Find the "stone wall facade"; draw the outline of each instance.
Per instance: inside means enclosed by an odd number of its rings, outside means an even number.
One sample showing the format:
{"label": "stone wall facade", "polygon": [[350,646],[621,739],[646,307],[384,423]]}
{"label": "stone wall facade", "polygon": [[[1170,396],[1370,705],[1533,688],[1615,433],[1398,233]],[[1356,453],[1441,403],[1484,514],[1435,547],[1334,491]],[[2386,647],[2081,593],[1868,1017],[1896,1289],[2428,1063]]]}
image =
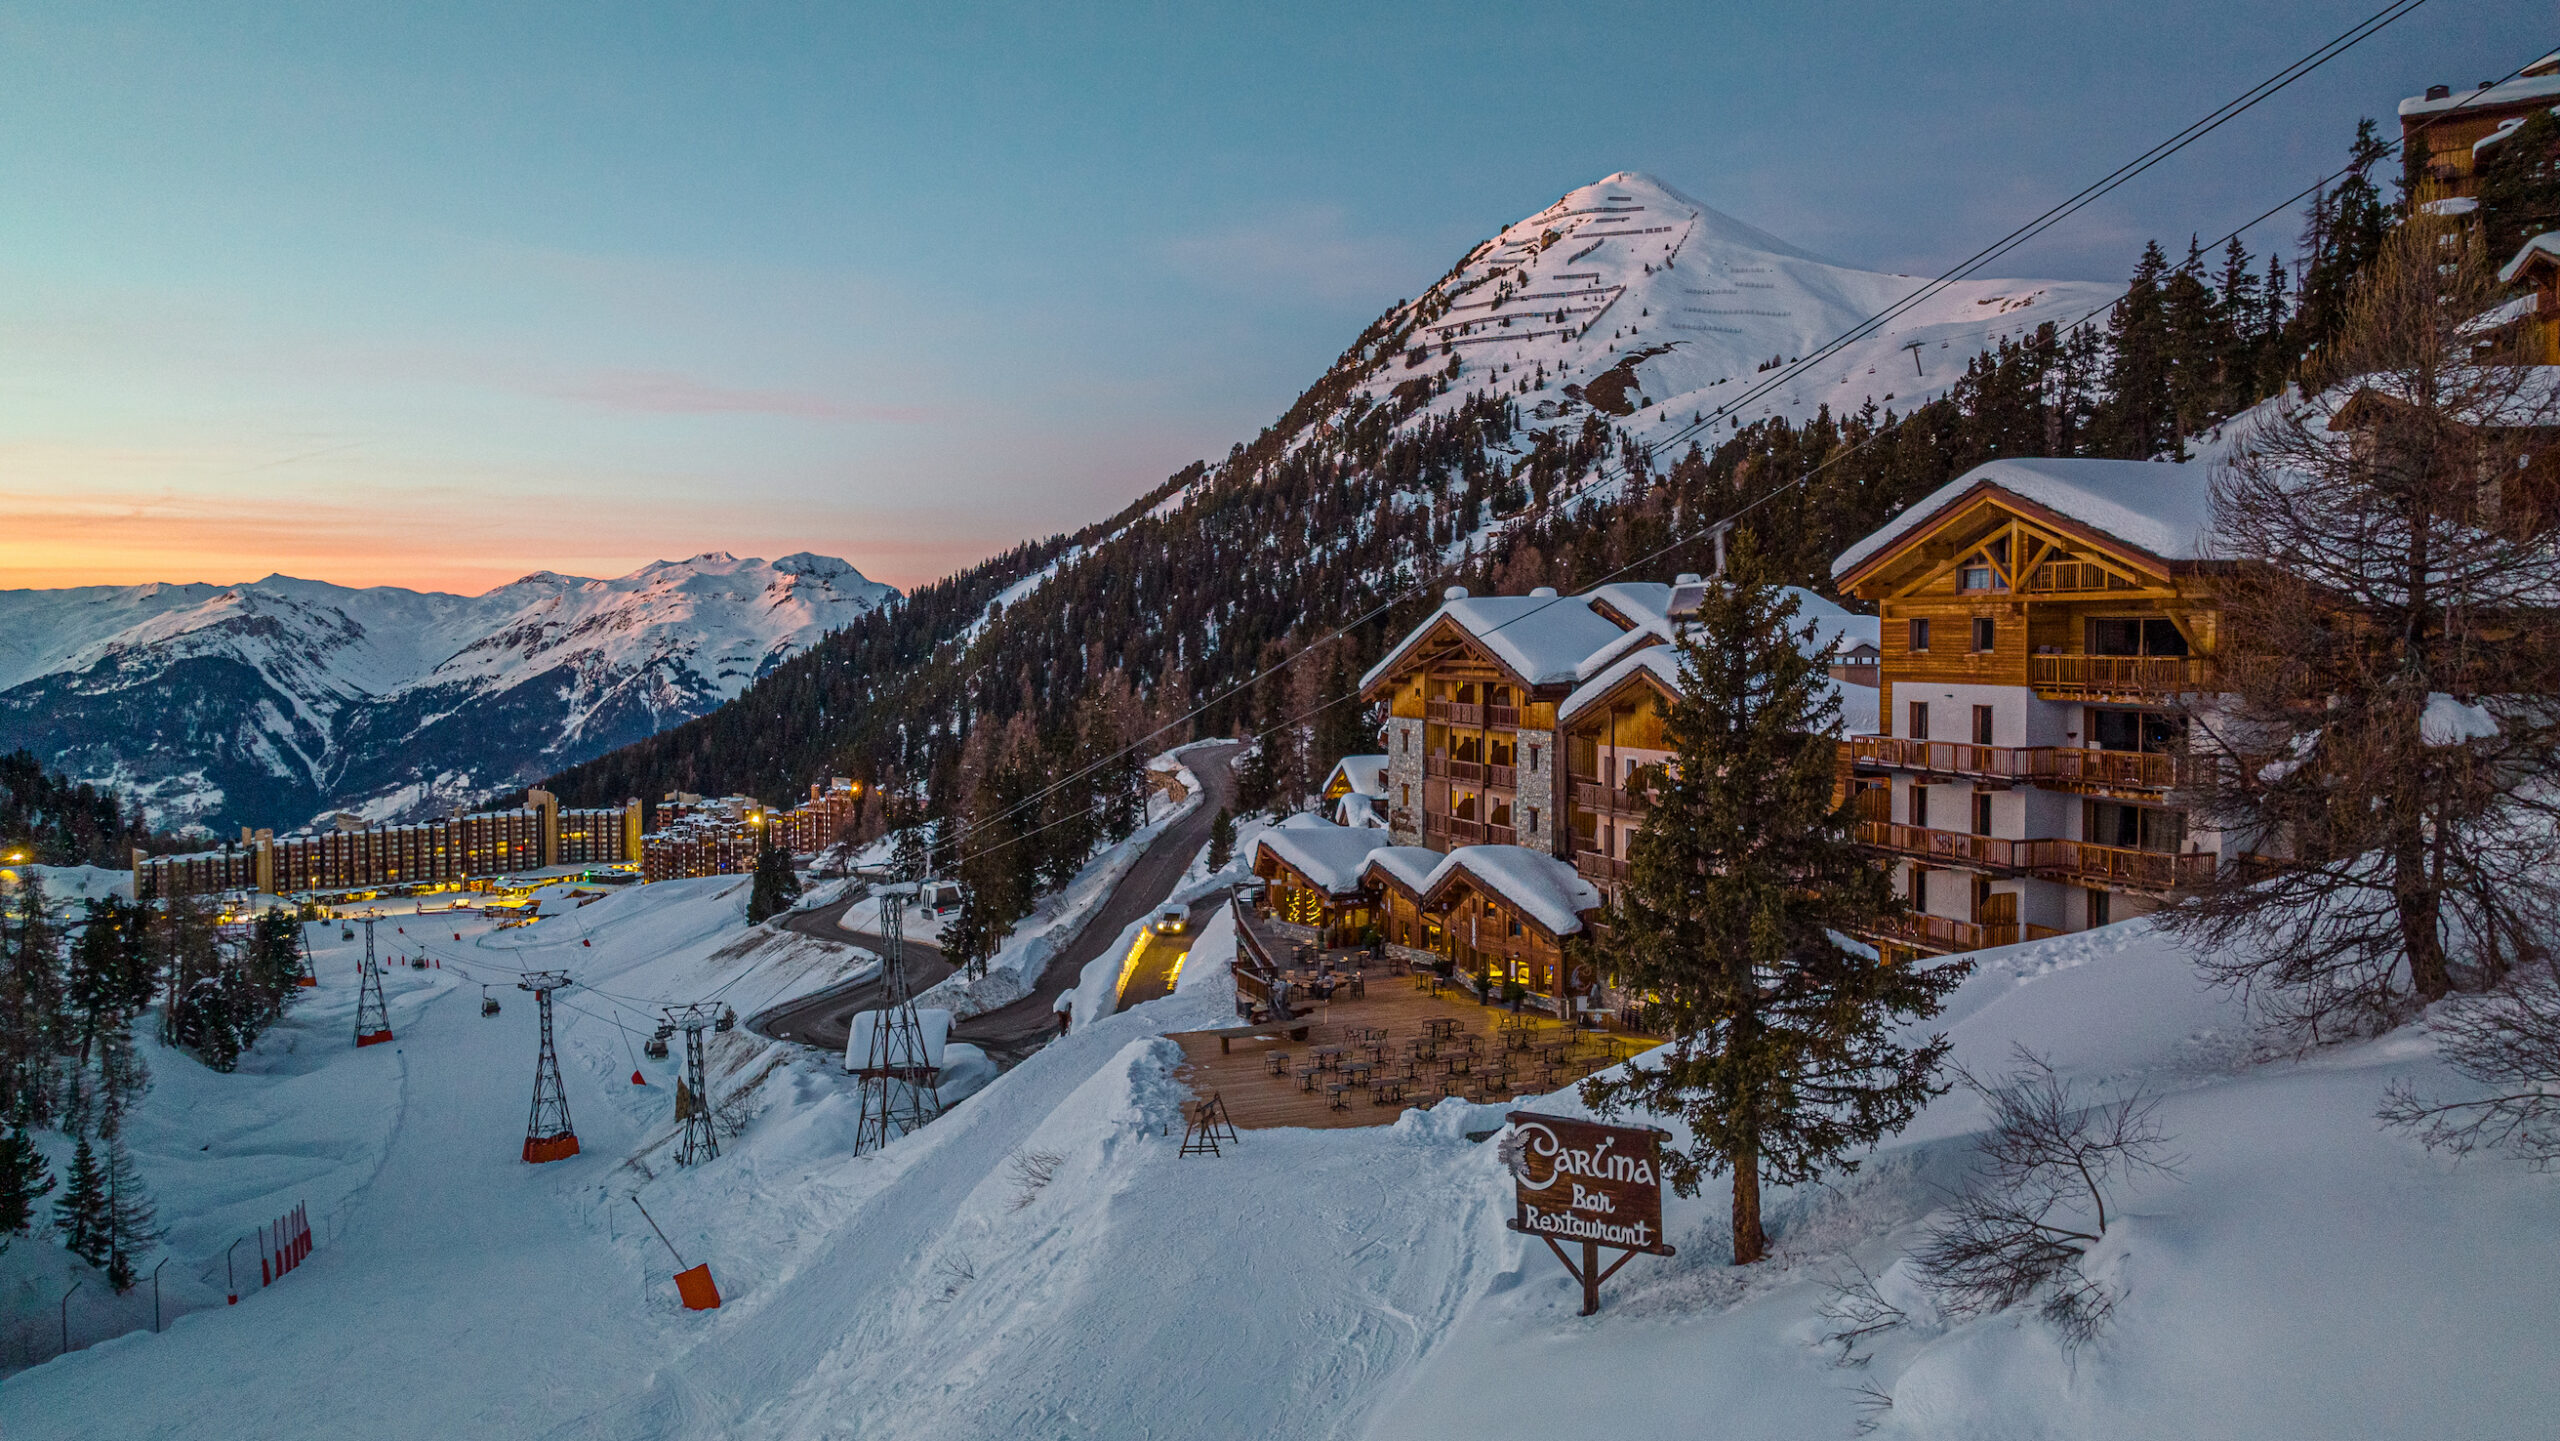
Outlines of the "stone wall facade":
{"label": "stone wall facade", "polygon": [[1424,767],[1423,722],[1420,718],[1392,717],[1384,730],[1389,761],[1384,808],[1389,820],[1390,837],[1397,846],[1424,846],[1423,823]]}

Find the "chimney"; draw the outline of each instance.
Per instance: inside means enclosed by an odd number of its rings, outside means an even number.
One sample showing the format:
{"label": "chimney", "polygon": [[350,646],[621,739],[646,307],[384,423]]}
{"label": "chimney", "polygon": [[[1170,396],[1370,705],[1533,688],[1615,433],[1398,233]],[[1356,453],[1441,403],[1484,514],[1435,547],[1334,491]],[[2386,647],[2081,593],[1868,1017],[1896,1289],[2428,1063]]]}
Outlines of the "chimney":
{"label": "chimney", "polygon": [[1454,601],[1466,599],[1469,595],[1468,589],[1463,586],[1449,586],[1444,592],[1444,601]]}
{"label": "chimney", "polygon": [[2450,92],[2449,85],[2438,84],[2429,86],[2426,90],[2424,98],[2431,101],[2449,98]]}

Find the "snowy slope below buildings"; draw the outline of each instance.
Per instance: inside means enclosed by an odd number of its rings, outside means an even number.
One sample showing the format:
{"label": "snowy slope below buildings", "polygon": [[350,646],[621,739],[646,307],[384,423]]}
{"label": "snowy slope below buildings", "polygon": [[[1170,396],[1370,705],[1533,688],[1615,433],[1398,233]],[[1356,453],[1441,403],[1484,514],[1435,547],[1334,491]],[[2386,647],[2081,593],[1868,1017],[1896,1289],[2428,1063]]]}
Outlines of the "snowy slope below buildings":
{"label": "snowy slope below buildings", "polygon": [[[731,880],[652,886],[545,925],[452,948],[461,968],[569,964],[589,983],[563,996],[562,1055],[587,1155],[536,1169],[513,1160],[531,1044],[526,998],[484,1022],[468,986],[420,996],[399,1056],[338,1051],[326,1066],[405,1066],[380,1178],[346,1209],[336,1244],[271,1292],[33,1369],[0,1385],[0,1424],[10,1435],[735,1437],[1542,1436],[1595,1424],[1628,1436],[1840,1437],[1875,1419],[1886,1435],[1932,1438],[2527,1435],[2547,1426],[2560,1338],[2549,1322],[2560,1183],[2499,1159],[2451,1167],[2371,1119],[2388,1080],[2456,1086],[2415,1032],[2276,1065],[2251,1063],[2240,1012],[2144,921],[1986,954],[1941,1021],[1965,1066],[1996,1073],[2022,1042],[2101,1096],[2152,1087],[2184,1175],[2132,1188],[2099,1264],[2124,1290],[2109,1334],[2072,1362],[2033,1318],[1916,1319],[1847,1369],[1819,1342],[1822,1278],[1847,1256],[1883,1277],[1968,1162],[1978,1103],[1949,1096],[1851,1176],[1770,1196],[1778,1256],[1745,1272],[1727,1266],[1720,1194],[1672,1203],[1667,1219],[1680,1256],[1630,1265],[1589,1320],[1551,1257],[1503,1229],[1509,1193],[1490,1146],[1466,1140],[1503,1109],[1450,1103],[1378,1129],[1250,1132],[1222,1158],[1179,1158],[1172,1031],[1227,1015],[1228,922],[1205,928],[1173,996],[1077,1028],[920,1133],[873,1157],[850,1157],[854,1105],[830,1059],[735,1034],[714,1039],[723,1089],[755,1076],[757,1120],[711,1165],[666,1167],[666,1065],[631,1088],[622,1011],[659,996],[768,987]],[[634,1191],[727,1300],[716,1314],[675,1309],[665,1254],[619,1197]],[[1016,1158],[1055,1157],[1043,1185]],[[1893,1398],[1871,1416],[1857,1387]]]}
{"label": "snowy slope below buildings", "polygon": [[712,553],[603,581],[539,573],[476,597],[337,586],[279,576],[241,586],[176,585],[0,592],[0,752],[23,746],[74,778],[115,785],[148,805],[157,824],[236,823],[289,827],[334,807],[384,819],[410,819],[474,802],[713,709],[794,652],[896,596],[839,560],[802,554],[770,562]]}

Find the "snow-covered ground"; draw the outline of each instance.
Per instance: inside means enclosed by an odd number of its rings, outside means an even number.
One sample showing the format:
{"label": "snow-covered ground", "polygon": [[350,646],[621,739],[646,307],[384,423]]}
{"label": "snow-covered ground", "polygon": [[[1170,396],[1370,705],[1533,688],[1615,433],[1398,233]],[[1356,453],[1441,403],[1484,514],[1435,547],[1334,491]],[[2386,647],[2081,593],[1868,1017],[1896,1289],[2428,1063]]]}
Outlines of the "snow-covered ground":
{"label": "snow-covered ground", "polygon": [[[344,1154],[333,1240],[273,1290],[37,1367],[0,1384],[0,1430],[11,1436],[959,1437],[1731,1435],[1841,1437],[1866,1420],[1910,1437],[2516,1436],[2546,1433],[2554,1399],[2560,1182],[2496,1158],[2454,1167],[2372,1120],[2388,1080],[2459,1090],[2419,1032],[2276,1063],[2253,1060],[2235,1003],[2197,984],[2192,959],[2141,922],[1986,954],[1941,1021],[1966,1066],[1995,1073],[2022,1042],[2100,1096],[2153,1088],[2183,1173],[2131,1188],[2097,1265],[2123,1293],[2107,1335],[2071,1360],[2031,1316],[1945,1324],[1920,1313],[1850,1368],[1819,1342],[1823,1278],[1849,1257],[1884,1278],[1967,1164],[1980,1103],[1951,1094],[1850,1177],[1770,1195],[1776,1258],[1743,1272],[1726,1265],[1722,1192],[1672,1202],[1666,1219],[1680,1256],[1629,1265],[1593,1319],[1546,1251],[1507,1232],[1508,1184],[1481,1132],[1503,1109],[1452,1102],[1372,1130],[1250,1132],[1222,1158],[1178,1158],[1178,1051],[1160,1036],[1227,1018],[1231,923],[1204,928],[1173,996],[1085,1023],[887,1152],[853,1158],[853,1097],[831,1060],[737,1032],[714,1038],[721,1093],[757,1075],[753,1123],[707,1166],[668,1164],[670,1066],[631,1087],[624,1034],[649,1002],[788,986],[789,942],[743,926],[738,880],[652,885],[536,927],[441,942],[444,969],[395,974],[396,1048],[342,1045],[345,945],[331,941],[301,1042],[260,1074],[176,1081],[182,1058],[157,1058],[151,1124],[205,1139],[200,1166],[277,1167],[289,1115],[317,1113]],[[531,998],[504,988],[505,1014],[482,1019],[472,978],[567,965],[583,983],[561,997],[561,1050],[585,1155],[541,1168],[516,1159],[532,1061]],[[676,1309],[667,1255],[624,1197],[636,1192],[687,1259],[709,1262],[727,1303],[713,1314]],[[182,1177],[167,1141],[143,1157],[166,1208],[218,1187]],[[252,1174],[235,1203],[255,1217],[288,1187]],[[200,1124],[217,1090],[267,1125]]]}

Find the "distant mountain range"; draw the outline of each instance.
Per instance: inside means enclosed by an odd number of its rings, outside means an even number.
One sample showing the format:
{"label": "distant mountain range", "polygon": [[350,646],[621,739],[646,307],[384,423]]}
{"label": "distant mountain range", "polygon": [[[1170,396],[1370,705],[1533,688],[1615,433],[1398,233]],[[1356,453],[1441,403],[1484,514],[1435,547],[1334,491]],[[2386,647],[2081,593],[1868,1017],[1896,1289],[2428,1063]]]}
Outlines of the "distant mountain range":
{"label": "distant mountain range", "polygon": [[[674,787],[784,794],[833,769],[947,786],[962,779],[961,735],[1020,715],[1044,738],[1075,735],[1081,703],[1115,670],[1161,716],[1202,705],[1200,733],[1236,733],[1344,685],[1437,600],[1436,577],[1519,591],[1541,583],[1577,589],[1603,577],[1660,580],[1710,563],[1695,520],[1767,481],[1743,471],[1748,442],[1831,444],[1816,415],[1923,411],[1961,390],[1969,365],[2050,323],[2058,329],[2113,304],[2125,286],[2077,281],[1977,279],[1943,289],[1812,367],[1779,370],[1925,287],[1925,280],[1835,265],[1634,171],[1584,185],[1470,248],[1448,272],[1382,313],[1266,428],[1221,458],[1184,468],[1112,516],[940,583],[816,646],[717,713],[562,772],[551,784],[584,804]],[[1930,419],[1941,445],[1869,484],[1810,502],[1790,543],[1820,563],[1792,580],[1821,585],[1830,555],[1973,461],[1965,421],[1951,413]],[[1364,614],[1370,620],[1312,676],[1229,689],[1266,672],[1280,652]],[[1670,546],[1674,520],[1686,521],[1688,545]]]}
{"label": "distant mountain range", "polygon": [[787,657],[898,596],[842,560],[803,553],[769,561],[713,552],[604,581],[540,572],[477,596],[338,586],[277,575],[243,585],[179,584],[0,591],[0,754],[26,747],[49,769],[116,789],[145,805],[155,826],[295,826],[335,809],[388,820],[417,818],[476,803],[718,707]]}

